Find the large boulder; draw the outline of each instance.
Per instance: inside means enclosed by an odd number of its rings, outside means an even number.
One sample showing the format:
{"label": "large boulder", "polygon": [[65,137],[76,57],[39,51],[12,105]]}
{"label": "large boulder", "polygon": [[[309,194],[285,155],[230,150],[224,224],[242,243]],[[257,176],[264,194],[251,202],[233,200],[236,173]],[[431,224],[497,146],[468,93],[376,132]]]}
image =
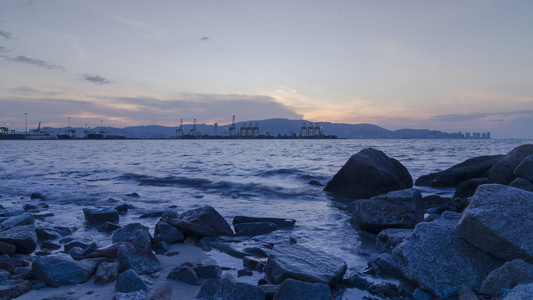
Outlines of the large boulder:
{"label": "large boulder", "polygon": [[312,249],[299,245],[285,245],[279,244],[274,247],[269,256],[264,269],[265,273],[272,282],[278,284],[289,278],[312,283],[322,283],[330,285],[334,285],[337,281],[341,280],[347,269],[347,265],[344,260],[327,253]]}
{"label": "large boulder", "polygon": [[129,242],[135,247],[143,249],[150,249],[153,238],[149,232],[148,228],[139,223],[132,223],[118,229],[114,233],[112,237],[112,243]]}
{"label": "large boulder", "polygon": [[331,291],[329,286],[325,284],[319,283],[311,283],[300,281],[294,280],[289,278],[282,283],[275,294],[273,300],[285,300],[304,299],[327,300],[331,300]]}
{"label": "large boulder", "polygon": [[354,205],[354,212],[351,220],[352,224],[364,230],[375,233],[387,228],[414,228],[417,223],[423,221],[424,217],[424,203],[420,192],[416,189],[411,188],[404,190],[391,192],[368,199],[355,200]]}
{"label": "large boulder", "polygon": [[35,217],[31,214],[27,213],[24,213],[19,215],[11,217],[1,222],[0,226],[3,228],[10,228],[18,226],[28,225],[32,225],[35,221]]}
{"label": "large boulder", "polygon": [[499,161],[493,165],[489,171],[488,176],[489,183],[495,183],[507,185],[511,183],[515,179],[516,175],[514,173],[515,170],[522,161],[528,156],[533,154],[533,144],[527,144],[516,147],[512,150]]}
{"label": "large boulder", "polygon": [[7,280],[0,283],[0,299],[13,299],[18,297],[32,290],[32,285],[31,281],[27,280]]}
{"label": "large boulder", "polygon": [[413,282],[418,284],[420,288],[438,297],[445,299],[457,295],[464,286],[472,290],[477,290],[482,282],[490,272],[504,263],[468,243],[457,234],[454,229],[461,216],[460,214],[451,212],[444,212],[441,218],[431,222],[419,223],[415,228],[412,235],[406,239],[393,250],[393,258],[403,275]]}
{"label": "large boulder", "polygon": [[533,155],[529,155],[518,165],[514,171],[514,174],[519,177],[521,177],[533,182]]}
{"label": "large boulder", "polygon": [[489,155],[485,156],[481,156],[469,159],[463,162],[453,166],[445,170],[427,175],[422,176],[416,180],[415,185],[421,186],[442,187],[456,187],[460,184],[471,179],[478,178],[483,178],[487,176],[487,173],[493,165],[502,159],[503,155]]}
{"label": "large boulder", "polygon": [[407,169],[397,160],[389,157],[381,151],[371,148],[367,148],[352,156],[347,162],[328,183],[323,191],[330,191],[349,198],[361,199],[365,199],[392,191],[410,188],[413,186],[412,178]]}
{"label": "large boulder", "polygon": [[509,185],[509,186],[531,192],[533,192],[533,182],[521,177],[516,177]]}
{"label": "large boulder", "polygon": [[93,260],[89,260],[75,261],[70,255],[64,254],[58,254],[50,256],[37,257],[32,264],[32,272],[35,277],[51,287],[58,287],[64,285],[72,285],[82,283],[86,281],[91,277],[95,270],[97,261]]}
{"label": "large boulder", "polygon": [[482,283],[478,293],[489,295],[496,295],[503,289],[511,289],[520,284],[528,284],[533,283],[533,265],[527,263],[522,260],[517,259],[515,260],[506,262],[503,266],[491,272],[486,279]]}
{"label": "large boulder", "polygon": [[83,211],[85,219],[89,224],[97,225],[106,222],[119,223],[119,215],[116,209],[110,208],[97,208],[99,209],[91,208],[84,208]]}
{"label": "large boulder", "polygon": [[533,229],[533,193],[503,185],[493,184],[487,184],[479,187],[469,205],[464,211],[461,219],[456,228],[461,237],[473,245],[495,256],[505,260],[522,259],[533,264]]}
{"label": "large boulder", "polygon": [[164,222],[158,222],[155,227],[155,235],[160,235],[162,241],[166,243],[171,244],[181,242],[182,242],[186,239],[182,231],[177,228],[168,224]]}
{"label": "large boulder", "polygon": [[504,300],[528,300],[533,299],[533,282],[532,284],[528,284],[518,285],[511,290],[503,299]]}
{"label": "large boulder", "polygon": [[199,238],[211,236],[226,236],[234,234],[230,226],[224,218],[211,206],[203,206],[196,209],[190,210],[175,217],[170,214],[166,217],[162,218],[163,221],[179,229],[188,237],[192,237]]}
{"label": "large boulder", "polygon": [[464,182],[460,184],[459,185],[456,190],[453,197],[455,199],[459,198],[460,199],[467,199],[475,194],[475,192],[480,185],[489,183],[487,178],[475,178]]}
{"label": "large boulder", "polygon": [[143,291],[145,292],[149,291],[153,283],[149,278],[138,274],[132,269],[128,269],[119,276],[116,282],[115,287],[115,291],[125,293],[130,293],[139,291]]}
{"label": "large boulder", "polygon": [[202,286],[196,298],[196,299],[209,300],[218,300],[222,299],[227,300],[265,300],[265,292],[260,288],[256,286],[244,283],[236,282],[232,276],[228,274],[223,278],[219,280],[215,279],[208,279]]}
{"label": "large boulder", "polygon": [[15,252],[23,254],[29,254],[36,250],[38,239],[36,234],[34,225],[25,225],[11,228],[4,231],[0,232],[0,241],[5,243],[14,245],[16,248]]}
{"label": "large boulder", "polygon": [[123,271],[127,269],[131,269],[135,270],[139,274],[152,274],[160,269],[160,265],[159,261],[152,251],[148,249],[130,248],[122,247],[117,249],[117,259],[119,262],[119,270]]}

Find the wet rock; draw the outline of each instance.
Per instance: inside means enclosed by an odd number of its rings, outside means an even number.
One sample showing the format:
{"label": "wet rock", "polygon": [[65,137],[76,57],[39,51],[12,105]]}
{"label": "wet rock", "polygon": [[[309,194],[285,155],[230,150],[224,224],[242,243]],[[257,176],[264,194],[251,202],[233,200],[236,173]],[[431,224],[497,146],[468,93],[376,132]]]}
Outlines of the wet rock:
{"label": "wet rock", "polygon": [[83,211],[85,219],[89,224],[98,225],[102,223],[106,222],[119,223],[119,214],[115,209],[111,208],[92,209],[88,208],[84,208]]}
{"label": "wet rock", "polygon": [[117,279],[118,275],[119,263],[116,261],[102,261],[97,267],[94,281],[95,283],[104,284],[115,281]]}
{"label": "wet rock", "polygon": [[252,256],[245,256],[243,259],[243,266],[248,268],[251,269],[258,269],[258,266],[261,265],[259,268],[263,268],[267,261],[267,258]]}
{"label": "wet rock", "polygon": [[1,223],[0,226],[4,228],[10,228],[18,226],[28,225],[32,225],[35,221],[35,217],[31,214],[25,213],[19,215],[11,217]]}
{"label": "wet rock", "polygon": [[139,216],[139,218],[156,218],[161,217],[164,212],[165,211],[161,211],[157,210],[159,211],[152,211],[144,213]]}
{"label": "wet rock", "polygon": [[64,251],[68,253],[72,248],[77,247],[81,248],[82,250],[86,248],[92,244],[93,242],[92,240],[88,239],[85,239],[81,240],[77,240],[69,242],[68,243],[64,245]]}
{"label": "wet rock", "polygon": [[6,254],[10,256],[11,256],[15,253],[16,249],[16,248],[14,245],[0,241],[0,255],[2,254]]}
{"label": "wet rock", "polygon": [[403,240],[411,235],[414,229],[393,228],[389,228],[384,230],[379,233],[376,239],[376,249],[382,252],[392,253],[392,250],[402,242]]}
{"label": "wet rock", "polygon": [[148,228],[139,223],[131,223],[115,231],[112,237],[112,242],[115,243],[121,242],[123,241],[131,243],[134,247],[139,248],[146,249],[150,249],[153,238],[149,232]]}
{"label": "wet rock", "polygon": [[407,238],[393,250],[393,258],[403,275],[413,282],[418,284],[420,288],[438,297],[447,298],[457,295],[461,288],[466,287],[476,290],[489,273],[503,264],[503,263],[485,252],[473,246],[460,237],[455,231],[455,227],[462,215],[451,212],[444,212],[440,219],[430,222],[419,223],[415,228],[412,235]]}
{"label": "wet rock", "polygon": [[373,260],[369,261],[368,265],[370,269],[374,274],[378,274],[383,273],[394,275],[401,274],[395,261],[390,253],[382,253]]}
{"label": "wet rock", "polygon": [[9,244],[16,246],[16,253],[29,254],[33,252],[37,247],[37,237],[34,225],[25,225],[11,228],[4,231],[0,232],[0,241]]}
{"label": "wet rock", "polygon": [[243,283],[236,282],[235,279],[230,276],[226,276],[220,280],[212,279],[208,279],[202,286],[196,298],[196,299],[211,300],[217,300],[221,299],[228,300],[265,300],[265,292],[259,287]]}
{"label": "wet rock", "polygon": [[159,234],[160,235],[162,240],[167,243],[170,244],[182,242],[186,239],[183,233],[179,229],[164,222],[158,222],[155,227],[155,235]]}
{"label": "wet rock", "polygon": [[199,278],[208,279],[210,278],[219,279],[222,277],[222,270],[220,266],[216,265],[207,265],[205,266],[198,266],[195,268],[196,274],[197,274]]}
{"label": "wet rock", "polygon": [[0,288],[0,299],[11,299],[16,298],[28,292],[32,289],[32,285],[30,281],[26,280],[8,280],[1,283]]}
{"label": "wet rock", "polygon": [[45,241],[56,239],[60,237],[61,236],[57,230],[53,228],[36,228],[35,231],[39,242],[41,243]]}
{"label": "wet rock", "polygon": [[171,300],[172,298],[172,293],[173,291],[171,287],[167,285],[168,286],[164,286],[153,293],[152,296],[148,299],[153,300]]}
{"label": "wet rock", "polygon": [[117,259],[120,264],[119,270],[133,269],[139,274],[151,274],[159,270],[160,266],[159,261],[152,251],[147,249],[131,248],[122,247],[118,249],[117,254]]}
{"label": "wet rock", "polygon": [[533,153],[532,155],[528,155],[525,159],[521,161],[514,171],[514,173],[516,176],[524,178],[530,181],[533,181]]}
{"label": "wet rock", "polygon": [[128,269],[121,274],[118,278],[115,285],[115,291],[125,293],[130,293],[140,291],[146,292],[150,290],[152,283],[147,277],[139,275],[132,269]]}
{"label": "wet rock", "polygon": [[516,177],[509,185],[509,186],[531,192],[533,192],[533,182],[521,177]]}
{"label": "wet rock", "polygon": [[522,260],[517,259],[515,260],[506,262],[504,265],[499,268],[492,271],[482,283],[478,293],[489,295],[496,295],[503,289],[511,289],[520,284],[528,284],[533,283],[533,265],[527,263]]}
{"label": "wet rock", "polygon": [[458,300],[477,300],[479,299],[477,295],[468,288],[464,287],[460,290],[460,291],[458,295]]}
{"label": "wet rock", "polygon": [[66,254],[59,254],[55,255],[36,258],[32,265],[32,272],[36,278],[44,282],[49,286],[54,287],[58,287],[64,285],[72,285],[82,283],[86,281],[91,277],[95,270],[96,264],[96,260],[90,260],[76,261]]}
{"label": "wet rock", "polygon": [[0,283],[10,278],[11,276],[11,272],[8,271],[1,268],[0,269]]}
{"label": "wet rock", "polygon": [[272,283],[281,283],[288,278],[314,283],[324,283],[332,286],[337,281],[341,279],[346,271],[347,265],[343,259],[336,257],[327,253],[312,249],[299,245],[276,245],[270,254],[264,270],[267,275],[272,281]]}
{"label": "wet rock", "polygon": [[450,203],[453,200],[450,198],[444,197],[437,195],[430,195],[422,198],[426,208],[431,208],[440,206],[446,204]]}
{"label": "wet rock", "polygon": [[456,228],[461,237],[473,245],[495,256],[506,260],[521,259],[533,264],[533,231],[523,229],[533,227],[533,218],[530,214],[533,210],[533,193],[498,184],[487,184],[479,187],[470,204],[465,210],[459,223]]}
{"label": "wet rock", "polygon": [[235,233],[236,235],[251,236],[266,234],[267,233],[278,230],[280,228],[276,224],[268,222],[256,222],[252,223],[242,223],[234,224]]}
{"label": "wet rock", "polygon": [[181,266],[174,269],[168,274],[167,279],[169,279],[181,281],[187,283],[191,285],[200,285],[200,282],[198,276],[195,271],[191,267],[187,266]]}
{"label": "wet rock", "polygon": [[323,184],[315,180],[311,180],[309,183],[309,185],[318,186],[324,186]]}
{"label": "wet rock", "polygon": [[389,157],[381,151],[370,148],[367,148],[352,156],[325,187],[323,191],[330,191],[345,197],[357,199],[366,199],[393,191],[407,189],[413,186],[412,178],[407,169],[397,160]]}
{"label": "wet rock", "polygon": [[38,206],[31,204],[24,204],[26,205],[22,205],[24,206],[22,207],[25,212],[38,212],[40,211],[38,207]]}
{"label": "wet rock", "polygon": [[175,218],[165,218],[163,221],[179,229],[188,237],[202,238],[203,237],[214,236],[233,235],[233,231],[230,226],[222,216],[211,206],[205,206],[191,210],[181,214]]}
{"label": "wet rock", "polygon": [[61,245],[54,243],[46,241],[41,244],[41,250],[57,250],[61,248]]}
{"label": "wet rock", "polygon": [[286,279],[280,286],[274,296],[274,300],[284,300],[305,299],[328,300],[331,298],[331,293],[329,285],[318,283],[311,283],[290,279]]}
{"label": "wet rock", "polygon": [[494,183],[506,185],[510,184],[514,180],[516,176],[514,173],[514,171],[523,160],[528,156],[533,154],[533,144],[526,144],[517,147],[512,150],[499,161],[493,165],[488,174],[489,183]]}
{"label": "wet rock", "polygon": [[457,198],[466,199],[474,195],[475,192],[480,185],[489,183],[487,178],[474,178],[476,179],[471,179],[460,184],[457,188],[454,194],[453,199]]}
{"label": "wet rock", "polygon": [[4,209],[0,210],[0,217],[4,217],[7,218],[23,214],[24,213],[25,213],[23,209],[19,208],[2,208]]}
{"label": "wet rock", "polygon": [[128,211],[130,209],[135,209],[135,206],[128,204],[123,204],[113,208],[121,215],[125,215]]}
{"label": "wet rock", "polygon": [[256,223],[265,222],[272,223],[276,225],[281,228],[293,227],[294,226],[296,221],[293,219],[278,218],[262,217],[255,217],[239,216],[235,216],[232,223],[233,225],[237,224],[246,223]]}
{"label": "wet rock", "polygon": [[503,155],[488,155],[486,156],[482,156],[469,159],[450,168],[443,171],[422,176],[416,180],[415,185],[421,186],[442,187],[456,187],[462,183],[471,179],[488,177],[485,175],[492,167],[495,164],[503,158]]}
{"label": "wet rock", "polygon": [[509,292],[503,299],[504,300],[528,300],[533,299],[533,284],[527,284],[523,285],[518,285]]}
{"label": "wet rock", "polygon": [[100,248],[99,251],[102,251],[102,255],[106,258],[111,259],[116,259],[117,257],[117,253],[120,248],[134,248],[132,244],[128,242],[120,242]]}
{"label": "wet rock", "polygon": [[57,226],[53,228],[62,236],[66,236],[71,234],[77,231],[77,228],[75,227],[69,227]]}
{"label": "wet rock", "polygon": [[351,221],[352,224],[366,231],[377,233],[382,230],[388,228],[412,228],[424,219],[424,204],[420,192],[416,189],[405,189],[407,190],[395,191],[368,199],[362,199],[354,202],[355,209]]}
{"label": "wet rock", "polygon": [[118,229],[122,228],[123,227],[119,225],[114,223],[108,222],[107,221],[98,226],[97,230],[100,232],[112,232]]}
{"label": "wet rock", "polygon": [[67,253],[74,259],[81,259],[82,257],[81,252],[82,254],[83,250],[81,247],[79,247],[75,246],[77,247],[72,247]]}

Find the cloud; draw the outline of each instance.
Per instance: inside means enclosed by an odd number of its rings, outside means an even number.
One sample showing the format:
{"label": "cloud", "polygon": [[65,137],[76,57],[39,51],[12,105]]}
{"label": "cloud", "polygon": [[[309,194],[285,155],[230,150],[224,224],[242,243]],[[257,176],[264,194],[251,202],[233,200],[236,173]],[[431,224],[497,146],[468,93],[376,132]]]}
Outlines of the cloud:
{"label": "cloud", "polygon": [[25,56],[20,56],[14,57],[2,56],[6,59],[10,61],[18,62],[32,65],[48,69],[53,70],[65,71],[66,69],[63,67],[58,65],[54,65],[46,62],[42,60],[30,58]]}
{"label": "cloud", "polygon": [[12,35],[11,33],[6,31],[0,30],[0,36],[5,38],[8,39],[12,39]]}
{"label": "cloud", "polygon": [[98,85],[109,84],[112,82],[96,74],[83,74],[83,76],[85,80],[93,83]]}

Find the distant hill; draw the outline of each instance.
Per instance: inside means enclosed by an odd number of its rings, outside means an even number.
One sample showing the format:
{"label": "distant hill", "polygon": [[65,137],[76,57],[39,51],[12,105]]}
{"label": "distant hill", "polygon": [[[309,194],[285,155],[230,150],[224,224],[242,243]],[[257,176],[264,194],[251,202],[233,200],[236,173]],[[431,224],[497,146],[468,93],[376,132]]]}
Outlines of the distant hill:
{"label": "distant hill", "polygon": [[[236,123],[236,129],[238,133],[242,125],[249,126],[250,122],[253,127],[257,123],[261,135],[269,134],[273,136],[283,136],[300,135],[302,130],[303,125],[313,127],[309,130],[309,134],[312,134],[313,130],[318,131],[315,127],[319,126],[324,135],[335,135],[340,138],[357,139],[419,139],[450,138],[461,138],[455,133],[447,133],[439,131],[424,129],[403,129],[392,131],[383,128],[372,124],[356,124],[334,123],[329,122],[311,123],[305,120],[293,120],[278,118],[275,119],[259,120],[253,120]],[[108,135],[126,136],[128,138],[166,138],[175,137],[177,127],[168,127],[156,125],[150,125],[146,126],[133,126],[125,128],[119,128],[109,127],[105,128]],[[215,125],[196,124],[196,130],[206,135],[215,136]],[[216,135],[226,135],[231,124],[222,124],[217,126]],[[183,126],[183,130],[184,134],[189,134],[194,125],[188,124]],[[76,134],[79,138],[84,136],[85,128],[72,128],[76,130]],[[64,129],[49,128],[50,133],[54,135],[59,133],[64,134]],[[92,129],[91,132],[97,133],[102,129],[98,127]],[[304,136],[307,130],[304,128]]]}

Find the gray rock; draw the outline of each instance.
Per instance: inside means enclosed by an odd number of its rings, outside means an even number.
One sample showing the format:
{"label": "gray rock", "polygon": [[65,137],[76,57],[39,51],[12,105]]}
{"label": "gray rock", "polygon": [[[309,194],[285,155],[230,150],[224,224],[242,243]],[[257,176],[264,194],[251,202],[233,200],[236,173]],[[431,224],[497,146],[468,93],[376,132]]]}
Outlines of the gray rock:
{"label": "gray rock", "polygon": [[398,268],[396,263],[390,253],[385,252],[381,254],[374,259],[369,261],[368,265],[371,271],[372,271],[376,274],[385,273],[393,275],[401,274],[401,273]]}
{"label": "gray rock", "polygon": [[280,228],[293,227],[295,223],[294,219],[275,218],[265,217],[255,217],[239,216],[235,216],[232,223],[233,225],[237,224],[246,223],[250,223],[267,222],[275,224]]}
{"label": "gray rock", "polygon": [[533,155],[528,155],[516,168],[514,171],[514,174],[519,177],[522,177],[530,181],[533,181]]}
{"label": "gray rock", "polygon": [[104,284],[115,281],[117,279],[118,275],[119,263],[116,261],[102,261],[97,267],[94,281],[95,283]]}
{"label": "gray rock", "polygon": [[162,240],[167,243],[170,244],[182,242],[186,239],[183,233],[179,229],[164,222],[158,222],[155,227],[155,235],[159,234],[160,235]]}
{"label": "gray rock", "polygon": [[77,231],[77,228],[75,227],[69,227],[57,226],[53,228],[62,236],[70,235],[71,234]]}
{"label": "gray rock", "polygon": [[112,237],[112,242],[115,243],[124,242],[122,241],[131,243],[134,247],[144,249],[151,249],[151,244],[153,239],[149,231],[146,227],[139,223],[131,223],[115,231]]}
{"label": "gray rock", "polygon": [[204,266],[197,266],[195,269],[197,274],[199,278],[210,279],[208,278],[220,279],[222,276],[222,271],[220,266],[216,265],[208,265]]}
{"label": "gray rock", "polygon": [[482,156],[469,159],[450,168],[442,171],[422,176],[416,180],[415,185],[421,186],[442,187],[456,187],[462,183],[475,178],[484,178],[493,165],[502,159],[503,155],[488,155],[486,156]]}
{"label": "gray rock", "polygon": [[66,254],[58,254],[54,255],[36,258],[32,265],[32,272],[36,278],[44,282],[49,286],[54,287],[58,287],[64,285],[72,285],[82,283],[86,281],[91,277],[95,270],[96,264],[96,260],[90,260],[76,261]]}
{"label": "gray rock", "polygon": [[2,254],[6,254],[10,256],[11,256],[15,253],[16,249],[15,245],[7,243],[0,241],[0,255]]}
{"label": "gray rock", "polygon": [[528,300],[533,299],[533,284],[527,284],[523,285],[518,285],[509,292],[503,299],[504,300]]}
{"label": "gray rock", "polygon": [[493,165],[488,174],[489,183],[494,183],[508,185],[514,180],[516,176],[514,173],[514,171],[523,160],[528,156],[533,154],[533,144],[527,144],[516,147],[512,150],[499,161]]}
{"label": "gray rock", "polygon": [[233,231],[225,219],[211,206],[204,206],[199,208],[187,211],[174,218],[172,214],[168,214],[166,218],[162,218],[163,221],[179,229],[188,237],[200,238],[210,236],[218,236],[233,235]]}
{"label": "gray rock", "polygon": [[64,251],[66,252],[70,252],[71,249],[75,247],[78,247],[82,249],[82,250],[90,246],[94,242],[90,239],[83,239],[81,240],[75,240],[68,243],[64,245]]}
{"label": "gray rock", "polygon": [[498,184],[487,184],[479,187],[469,205],[465,210],[459,223],[456,228],[461,237],[473,245],[497,257],[507,260],[519,258],[533,264],[533,231],[528,229],[533,228],[533,193]]}
{"label": "gray rock", "polygon": [[406,238],[412,234],[413,229],[396,228],[388,228],[390,229],[385,229],[379,233],[376,239],[376,249],[382,252],[392,253],[392,250],[402,242]]}
{"label": "gray rock", "polygon": [[62,237],[61,236],[57,230],[53,228],[36,228],[35,231],[37,235],[38,241],[41,243],[45,241],[56,239],[60,237]]}
{"label": "gray rock", "polygon": [[270,254],[266,265],[264,269],[267,276],[271,279],[272,283],[280,284],[285,280],[289,278],[312,283],[322,283],[330,285],[334,285],[337,281],[341,280],[347,268],[346,262],[342,259],[334,256],[327,253],[312,249],[299,245],[283,245],[279,244],[274,247]]}
{"label": "gray rock", "polygon": [[10,228],[18,226],[28,225],[32,225],[35,221],[35,217],[31,214],[27,213],[24,213],[19,215],[13,216],[4,221],[0,224],[1,227],[6,228]]}
{"label": "gray rock", "polygon": [[230,276],[226,276],[220,280],[214,279],[208,279],[202,286],[196,298],[204,300],[222,300],[220,299],[229,300],[265,300],[265,292],[259,287],[244,283],[238,283]]}
{"label": "gray rock", "polygon": [[11,299],[16,298],[28,292],[32,289],[32,283],[28,280],[8,280],[1,283],[0,288],[0,299]]}
{"label": "gray rock", "polygon": [[533,283],[533,265],[527,263],[519,259],[507,262],[499,268],[492,271],[482,283],[478,293],[489,295],[496,295],[503,289],[511,289],[520,284],[528,284]]}
{"label": "gray rock", "polygon": [[84,208],[83,211],[85,219],[89,224],[97,225],[106,222],[119,223],[119,214],[115,209],[111,208],[92,209],[88,208]]}
{"label": "gray rock", "polygon": [[521,177],[516,177],[509,185],[509,186],[527,191],[532,192],[533,192],[533,182]]}
{"label": "gray rock", "polygon": [[242,223],[234,224],[235,233],[236,235],[251,236],[266,234],[267,233],[278,230],[280,228],[276,224],[268,222],[256,222],[252,223]]}
{"label": "gray rock", "polygon": [[2,282],[10,278],[11,277],[11,273],[3,269],[0,269],[0,282]]}
{"label": "gray rock", "polygon": [[352,224],[364,230],[375,233],[387,228],[412,228],[424,219],[424,204],[420,192],[416,189],[410,189],[390,192],[386,194],[373,197],[369,199],[363,199],[354,201],[355,209],[351,221]]}
{"label": "gray rock", "polygon": [[474,195],[475,192],[480,185],[488,183],[488,179],[486,178],[474,178],[476,179],[471,179],[460,184],[457,188],[454,194],[453,198],[455,199],[457,198],[466,199]]}
{"label": "gray rock", "polygon": [[295,280],[289,278],[282,283],[275,294],[273,300],[290,300],[305,299],[328,300],[331,298],[331,293],[330,288],[328,285],[320,283],[311,283]]}
{"label": "gray rock", "polygon": [[173,293],[172,287],[171,287],[167,285],[162,287],[153,293],[151,297],[148,299],[153,300],[171,300],[172,298],[172,291]]}
{"label": "gray rock", "polygon": [[167,277],[167,279],[169,279],[181,281],[187,283],[191,285],[199,285],[201,284],[199,280],[198,276],[195,271],[191,267],[187,266],[182,266],[184,267],[177,267],[170,272]]}
{"label": "gray rock", "polygon": [[128,269],[121,274],[118,278],[115,285],[115,291],[125,293],[130,293],[140,291],[146,292],[150,290],[152,283],[147,277],[139,275],[132,269]]}
{"label": "gray rock", "polygon": [[98,228],[97,228],[99,232],[112,232],[120,228],[122,228],[123,227],[119,225],[111,222],[106,221],[98,226]]}
{"label": "gray rock", "polygon": [[465,287],[461,289],[458,295],[458,300],[477,300],[479,299],[475,293],[473,292],[468,288]]}
{"label": "gray rock", "polygon": [[37,247],[37,237],[34,225],[25,225],[11,228],[4,231],[0,232],[0,241],[5,243],[14,245],[16,248],[16,253],[29,254],[33,252]]}
{"label": "gray rock", "polygon": [[462,288],[467,287],[475,291],[489,273],[503,264],[485,252],[471,245],[459,236],[454,229],[461,215],[457,213],[445,212],[440,219],[430,222],[419,223],[415,228],[412,235],[406,239],[393,250],[393,257],[403,275],[410,280],[418,284],[420,288],[442,298],[447,298],[457,295]]}
{"label": "gray rock", "polygon": [[147,249],[120,247],[122,248],[118,248],[117,255],[117,260],[120,262],[119,269],[121,271],[128,269],[133,269],[139,274],[151,274],[159,270],[160,266],[159,261],[152,251]]}
{"label": "gray rock", "polygon": [[114,294],[113,300],[145,300],[146,298],[145,292],[141,290],[142,291],[138,291],[127,293],[118,292]]}
{"label": "gray rock", "polygon": [[345,197],[357,199],[366,199],[392,191],[410,188],[413,186],[412,178],[407,169],[397,160],[389,157],[381,151],[370,148],[367,148],[352,156],[347,162],[334,176],[331,181],[329,181],[324,190],[333,192]]}

